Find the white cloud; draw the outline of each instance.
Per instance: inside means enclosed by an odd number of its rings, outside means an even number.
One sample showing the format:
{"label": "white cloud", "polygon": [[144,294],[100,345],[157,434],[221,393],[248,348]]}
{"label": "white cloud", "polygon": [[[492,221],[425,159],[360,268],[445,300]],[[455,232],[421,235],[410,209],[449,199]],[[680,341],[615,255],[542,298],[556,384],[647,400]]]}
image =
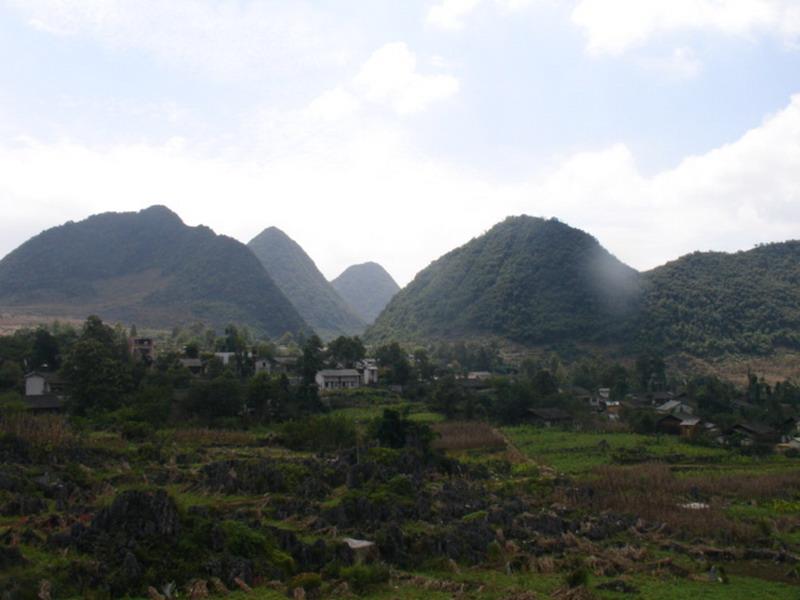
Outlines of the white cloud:
{"label": "white cloud", "polygon": [[418,112],[426,108],[431,103],[450,97],[458,92],[459,81],[451,75],[437,74],[424,75],[418,72],[416,55],[402,42],[388,43],[374,52],[361,68],[354,80],[354,86],[366,100],[386,104],[399,114],[408,114]]}
{"label": "white cloud", "polygon": [[594,234],[620,258],[639,268],[648,268],[696,249],[742,249],[759,242],[797,237],[800,230],[800,97],[734,142],[702,155],[689,157],[673,168],[653,176],[643,176],[626,144],[570,155],[522,183],[499,182],[423,154],[401,130],[387,123],[351,116],[338,108],[351,102],[347,92],[335,91],[302,110],[287,114],[268,113],[258,125],[264,137],[263,145],[247,156],[235,151],[208,156],[179,138],[162,145],[138,144],[93,148],[67,141],[49,144],[26,139],[0,145],[0,200],[4,217],[0,226],[0,255],[41,229],[105,210],[134,210],[157,202],[169,205],[191,224],[203,223],[245,241],[270,224],[281,227],[301,243],[331,278],[349,264],[373,259],[383,263],[403,284],[432,260],[511,214],[551,215]]}
{"label": "white cloud", "polygon": [[800,35],[800,4],[795,0],[579,0],[572,14],[573,22],[585,30],[588,37],[588,49],[591,53],[618,55],[657,36],[680,31],[711,31],[733,36],[749,36],[759,33],[766,33],[778,36],[793,45]]}
{"label": "white cloud", "polygon": [[[486,4],[486,0],[436,0],[438,1],[427,9],[426,20],[428,25],[448,30],[457,30],[464,27],[466,19],[482,4]],[[490,3],[504,12],[510,13],[527,7],[537,0],[491,0]]]}
{"label": "white cloud", "polygon": [[208,74],[221,79],[260,78],[267,69],[270,73],[293,72],[298,68],[341,64],[347,56],[346,36],[325,14],[302,1],[272,0],[268,1],[216,2],[192,0],[6,0],[31,26],[55,35],[88,37],[113,50],[146,52],[164,64]]}
{"label": "white cloud", "polygon": [[583,154],[570,158],[548,175],[530,184],[527,194],[533,199],[531,206],[583,227],[595,234],[623,259],[640,268],[649,268],[688,252],[699,249],[733,250],[747,248],[758,242],[796,238],[800,229],[800,98],[799,94],[793,98],[789,106],[734,142],[700,156],[688,157],[676,167],[652,177],[644,177],[636,167],[634,157],[625,145],[617,145],[600,152]]}
{"label": "white cloud", "polygon": [[693,79],[699,75],[702,71],[703,67],[702,63],[691,48],[680,47],[673,49],[671,54],[666,57],[643,57],[638,60],[639,64],[645,69],[656,72],[664,76],[668,79],[677,80]]}
{"label": "white cloud", "polygon": [[482,1],[480,0],[441,0],[437,3],[429,8],[426,19],[428,24],[445,29],[461,29],[464,25],[464,19],[474,11]]}

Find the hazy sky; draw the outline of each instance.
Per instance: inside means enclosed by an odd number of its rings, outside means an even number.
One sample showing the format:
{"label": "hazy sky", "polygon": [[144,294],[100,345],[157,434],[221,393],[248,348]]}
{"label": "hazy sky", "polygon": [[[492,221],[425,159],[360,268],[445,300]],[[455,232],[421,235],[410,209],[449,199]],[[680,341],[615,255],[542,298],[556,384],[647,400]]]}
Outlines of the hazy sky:
{"label": "hazy sky", "polygon": [[796,0],[407,0],[399,1],[0,0],[0,257],[42,229],[107,210],[136,210],[156,203],[171,206],[188,224],[204,224],[246,242],[266,226],[277,225],[301,244],[331,279],[350,264],[376,259],[404,285],[427,263],[514,213],[553,217],[591,232],[618,257],[639,269],[649,268],[696,249],[745,250],[756,243],[800,237],[800,3]]}

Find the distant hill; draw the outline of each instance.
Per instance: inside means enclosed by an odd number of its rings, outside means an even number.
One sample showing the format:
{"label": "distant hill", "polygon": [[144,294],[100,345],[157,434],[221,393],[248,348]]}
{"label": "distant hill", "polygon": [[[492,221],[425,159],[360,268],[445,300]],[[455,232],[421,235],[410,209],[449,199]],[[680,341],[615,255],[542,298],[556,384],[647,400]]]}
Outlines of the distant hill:
{"label": "distant hill", "polygon": [[368,324],[372,324],[400,288],[388,272],[380,265],[373,261],[349,267],[330,283],[334,288],[360,318]]}
{"label": "distant hill", "polygon": [[176,325],[201,321],[220,329],[231,323],[245,324],[256,331],[276,337],[286,332],[297,333],[308,330],[308,326],[246,246],[231,238],[216,234],[207,227],[188,227],[174,213],[161,205],[134,213],[104,213],[49,229],[29,240],[0,261],[0,306],[4,311],[55,316],[86,316],[94,312],[104,318],[146,326],[171,328]]}
{"label": "distant hill", "polygon": [[592,236],[554,220],[521,216],[508,218],[483,235],[443,256],[418,274],[411,284],[396,295],[367,333],[368,341],[379,342],[392,339],[413,340],[441,338],[448,339],[495,336],[526,344],[587,341],[601,343],[622,340],[636,309],[640,291],[639,274],[612,256]]}
{"label": "distant hill", "polygon": [[275,227],[269,227],[248,243],[249,247],[276,283],[306,321],[324,338],[330,338],[342,335],[362,334],[367,324],[356,315],[319,270],[313,261],[299,245],[282,231]]}
{"label": "distant hill", "polygon": [[764,354],[780,347],[800,349],[800,241],[764,245],[748,251],[729,254],[720,252],[694,253],[643,274],[643,290],[642,318],[638,328],[642,343],[652,347],[661,348],[666,352],[684,351],[699,356],[717,355],[727,353]]}

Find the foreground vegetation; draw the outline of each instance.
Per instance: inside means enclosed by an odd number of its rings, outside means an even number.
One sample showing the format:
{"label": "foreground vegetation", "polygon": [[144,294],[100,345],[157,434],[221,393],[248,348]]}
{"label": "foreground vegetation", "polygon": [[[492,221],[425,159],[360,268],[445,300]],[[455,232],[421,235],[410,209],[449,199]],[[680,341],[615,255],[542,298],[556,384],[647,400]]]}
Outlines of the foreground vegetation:
{"label": "foreground vegetation", "polygon": [[[0,365],[0,416],[0,598],[273,598],[298,597],[583,599],[588,598],[796,598],[800,574],[800,459],[795,451],[777,455],[768,445],[723,444],[704,434],[687,438],[655,433],[654,410],[634,403],[613,420],[582,403],[568,386],[602,387],[610,402],[668,388],[673,377],[658,356],[642,356],[633,368],[607,362],[528,360],[506,375],[496,349],[465,345],[406,351],[394,343],[374,349],[385,386],[321,393],[312,381],[318,369],[359,362],[366,352],[359,339],[340,338],[323,347],[315,337],[290,345],[294,365],[290,372],[256,375],[248,356],[277,353],[278,344],[255,341],[232,326],[220,337],[207,331],[173,332],[170,339],[184,343],[183,352],[165,350],[149,365],[129,355],[123,333],[91,317],[80,331],[69,328],[25,332],[0,340],[5,359]],[[745,389],[705,375],[687,381],[685,397],[701,416],[723,423],[747,416],[781,418],[800,403],[798,388],[791,381],[772,386],[751,373]],[[57,363],[71,397],[63,414],[34,414],[18,396],[22,364],[36,368]],[[571,416],[562,428],[531,425],[531,409],[557,406]],[[188,355],[204,356],[204,372],[191,374],[181,361]],[[464,373],[484,366],[493,373],[470,379]],[[225,366],[213,350],[231,357]]]}

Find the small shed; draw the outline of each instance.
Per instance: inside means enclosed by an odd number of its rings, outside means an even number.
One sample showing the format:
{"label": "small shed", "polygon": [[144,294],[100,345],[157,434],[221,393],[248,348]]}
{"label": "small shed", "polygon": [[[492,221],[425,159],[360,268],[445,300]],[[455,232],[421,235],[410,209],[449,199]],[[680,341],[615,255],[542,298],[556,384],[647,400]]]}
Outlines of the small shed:
{"label": "small shed", "polygon": [[702,430],[702,426],[703,424],[701,419],[697,417],[689,417],[683,419],[680,424],[680,435],[685,438],[692,438],[698,435]]}
{"label": "small shed", "polygon": [[684,419],[671,414],[667,414],[660,418],[656,423],[656,432],[672,435],[682,435],[682,429],[681,425]]}
{"label": "small shed", "polygon": [[555,408],[535,408],[528,411],[531,422],[537,425],[546,427],[567,426],[571,425],[573,421],[572,415],[563,409]]}
{"label": "small shed", "polygon": [[727,430],[725,435],[732,436],[740,436],[747,444],[769,444],[778,442],[780,436],[778,432],[769,426],[764,424],[751,422],[740,422]]}

